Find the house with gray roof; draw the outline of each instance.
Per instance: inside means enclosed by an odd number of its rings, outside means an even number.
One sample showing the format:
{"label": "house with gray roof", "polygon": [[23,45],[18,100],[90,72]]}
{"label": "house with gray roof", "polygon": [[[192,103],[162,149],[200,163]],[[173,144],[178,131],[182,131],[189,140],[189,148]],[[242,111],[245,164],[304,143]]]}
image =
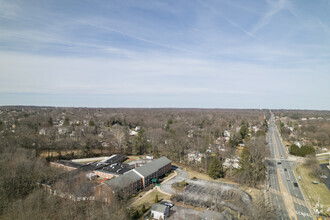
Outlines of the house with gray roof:
{"label": "house with gray roof", "polygon": [[160,218],[164,219],[169,216],[169,207],[165,205],[156,203],[152,205],[151,210],[151,214],[153,219],[160,219]]}

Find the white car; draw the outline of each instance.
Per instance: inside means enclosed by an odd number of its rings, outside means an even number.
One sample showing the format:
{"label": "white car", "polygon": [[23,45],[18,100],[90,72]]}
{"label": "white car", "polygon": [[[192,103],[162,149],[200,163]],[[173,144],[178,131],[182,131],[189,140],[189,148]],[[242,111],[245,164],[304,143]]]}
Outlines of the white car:
{"label": "white car", "polygon": [[165,202],[164,205],[171,207],[170,208],[174,206],[174,204],[169,202]]}

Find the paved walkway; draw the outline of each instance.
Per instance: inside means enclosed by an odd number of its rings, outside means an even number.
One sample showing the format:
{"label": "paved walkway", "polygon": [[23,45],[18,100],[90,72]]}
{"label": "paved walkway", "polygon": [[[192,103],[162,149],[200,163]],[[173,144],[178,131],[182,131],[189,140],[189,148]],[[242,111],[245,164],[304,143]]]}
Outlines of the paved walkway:
{"label": "paved walkway", "polygon": [[132,206],[139,201],[152,192],[158,188],[152,188],[154,189],[150,190],[145,194],[141,197],[139,198],[128,206],[131,207]]}
{"label": "paved walkway", "polygon": [[[128,206],[130,206],[134,205],[136,203],[152,192],[155,190],[157,190],[162,193],[170,196],[173,195],[164,191],[158,186],[157,186],[155,187],[154,188],[150,190],[145,194],[141,197],[139,198],[135,201]],[[162,182],[162,184],[163,184],[169,181],[177,176],[177,172],[175,171],[174,171],[174,175],[167,179]]]}

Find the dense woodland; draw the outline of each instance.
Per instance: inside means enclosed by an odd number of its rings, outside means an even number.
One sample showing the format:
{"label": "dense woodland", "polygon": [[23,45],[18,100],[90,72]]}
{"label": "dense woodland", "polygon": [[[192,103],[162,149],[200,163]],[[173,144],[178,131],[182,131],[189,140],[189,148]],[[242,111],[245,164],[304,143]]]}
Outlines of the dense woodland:
{"label": "dense woodland", "polygon": [[[175,162],[190,166],[201,172],[207,172],[212,178],[229,178],[240,183],[255,187],[264,181],[266,168],[262,159],[270,153],[265,144],[265,134],[267,130],[267,120],[270,114],[267,110],[196,109],[113,109],[26,107],[0,107],[0,171],[2,175],[0,179],[0,216],[5,219],[24,219],[28,218],[49,219],[99,219],[103,218],[118,219],[127,219],[131,214],[121,205],[126,201],[119,201],[114,205],[109,206],[96,202],[77,202],[69,201],[47,194],[42,190],[38,188],[38,183],[54,177],[64,171],[50,168],[47,162],[55,160],[111,155],[117,153],[132,155],[150,154],[156,156],[165,155]],[[241,156],[239,169],[224,168],[223,164],[226,159],[234,157]],[[189,152],[199,152],[203,154],[202,161],[198,163],[189,161],[187,156]],[[237,149],[239,145],[245,146],[242,151]],[[328,135],[324,141],[328,143]]]}
{"label": "dense woodland", "polygon": [[[230,140],[226,145],[235,146],[241,142],[248,131],[247,126],[262,126],[264,122],[264,117],[269,112],[258,110],[209,110],[187,109],[98,109],[76,108],[17,108],[3,108],[0,117],[1,135],[18,146],[28,149],[33,149],[37,156],[42,156],[49,160],[63,158],[70,159],[76,157],[88,157],[100,155],[108,155],[114,153],[123,153],[127,155],[153,154],[155,155],[164,154],[176,161],[185,160],[184,155],[187,150],[196,150],[203,153],[215,143],[216,139],[223,137],[224,130],[230,131],[232,135]],[[246,127],[240,133],[241,125]],[[219,144],[225,144],[221,139]],[[136,131],[134,135],[129,134]]]}
{"label": "dense woodland", "polygon": [[290,146],[293,144],[297,145],[297,142],[302,145],[306,146],[304,151],[299,153],[296,147],[292,145],[293,154],[304,156],[313,153],[313,151],[310,147],[316,148],[316,153],[320,152],[324,149],[330,149],[330,111],[287,111],[283,110],[281,111],[275,111],[275,114],[279,116],[278,125],[283,139],[291,143]]}

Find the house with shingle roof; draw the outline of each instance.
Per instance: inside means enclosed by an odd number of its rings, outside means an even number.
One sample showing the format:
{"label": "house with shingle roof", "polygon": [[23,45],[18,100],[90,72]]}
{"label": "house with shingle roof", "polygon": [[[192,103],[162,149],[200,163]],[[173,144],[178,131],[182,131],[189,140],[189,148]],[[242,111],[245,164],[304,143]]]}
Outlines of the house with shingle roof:
{"label": "house with shingle roof", "polygon": [[151,210],[151,214],[153,219],[160,219],[160,218],[164,219],[169,216],[169,207],[165,205],[156,203],[152,205]]}

